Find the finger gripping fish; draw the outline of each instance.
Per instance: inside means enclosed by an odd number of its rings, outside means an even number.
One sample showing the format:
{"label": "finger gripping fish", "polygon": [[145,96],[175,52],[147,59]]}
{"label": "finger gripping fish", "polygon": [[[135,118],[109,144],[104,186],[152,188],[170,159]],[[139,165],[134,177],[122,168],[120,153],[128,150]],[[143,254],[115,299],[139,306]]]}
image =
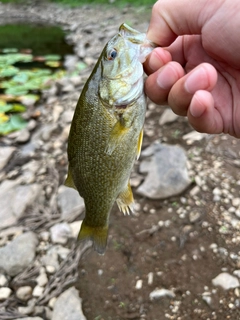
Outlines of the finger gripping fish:
{"label": "finger gripping fish", "polygon": [[102,53],[83,89],[76,107],[70,131],[68,145],[68,157],[69,163],[68,174],[65,184],[76,189],[84,199],[86,212],[78,237],[79,241],[92,239],[95,250],[102,255],[105,251],[107,243],[109,217],[111,209],[116,200],[119,209],[125,214],[133,210],[134,201],[129,179],[135,158],[140,156],[143,133],[143,126],[146,108],[146,98],[143,91],[143,68],[142,64],[153,48],[151,43],[146,39],[146,35],[135,30],[124,24],[119,27],[119,33],[112,38],[103,49]]}

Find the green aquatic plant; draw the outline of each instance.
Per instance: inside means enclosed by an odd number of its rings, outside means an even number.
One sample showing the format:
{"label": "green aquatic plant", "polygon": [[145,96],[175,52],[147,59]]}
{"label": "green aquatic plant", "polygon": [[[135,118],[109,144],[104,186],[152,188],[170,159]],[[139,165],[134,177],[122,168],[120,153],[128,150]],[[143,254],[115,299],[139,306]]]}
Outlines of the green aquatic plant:
{"label": "green aquatic plant", "polygon": [[[59,68],[61,65],[61,55],[56,55],[34,56],[28,53],[18,53],[16,48],[7,48],[2,50],[0,57],[0,135],[5,135],[13,131],[19,130],[25,127],[27,123],[20,114],[26,111],[25,102],[30,100],[34,104],[40,97],[41,91],[49,87],[53,81],[62,77],[65,75],[65,71]],[[30,63],[37,62],[52,68],[38,68],[34,67],[28,70]]]}

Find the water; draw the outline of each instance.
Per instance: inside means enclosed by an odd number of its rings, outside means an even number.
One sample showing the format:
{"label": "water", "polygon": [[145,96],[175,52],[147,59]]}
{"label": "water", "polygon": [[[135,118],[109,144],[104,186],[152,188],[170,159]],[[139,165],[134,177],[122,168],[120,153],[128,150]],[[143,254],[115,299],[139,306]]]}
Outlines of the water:
{"label": "water", "polygon": [[8,24],[6,25],[0,26],[0,49],[9,48],[14,48],[18,49],[18,51],[26,49],[31,49],[33,56],[37,55],[58,54],[62,56],[69,54],[73,54],[73,48],[65,42],[65,33],[60,27],[54,26],[50,26],[30,24]]}

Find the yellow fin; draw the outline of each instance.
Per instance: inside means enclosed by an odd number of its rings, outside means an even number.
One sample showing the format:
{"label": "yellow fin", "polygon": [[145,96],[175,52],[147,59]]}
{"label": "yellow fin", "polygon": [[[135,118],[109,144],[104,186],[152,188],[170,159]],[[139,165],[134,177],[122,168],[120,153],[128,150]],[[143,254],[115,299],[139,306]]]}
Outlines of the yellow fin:
{"label": "yellow fin", "polygon": [[105,152],[109,155],[111,155],[115,149],[121,141],[123,139],[124,135],[128,130],[129,129],[125,127],[120,123],[122,122],[118,121],[117,122],[114,126],[110,134],[110,135],[107,146]]}
{"label": "yellow fin", "polygon": [[125,214],[130,214],[130,210],[132,213],[134,210],[134,200],[131,188],[129,181],[128,184],[126,188],[119,194],[117,199],[116,200],[118,206],[120,211],[121,211]]}
{"label": "yellow fin", "polygon": [[137,161],[139,159],[141,151],[142,144],[143,138],[143,129],[142,129],[139,136],[137,148]]}
{"label": "yellow fin", "polygon": [[64,185],[75,189],[77,190],[77,189],[74,183],[72,178],[72,174],[70,169],[69,167],[67,177],[65,181]]}
{"label": "yellow fin", "polygon": [[94,249],[96,251],[100,254],[103,255],[105,252],[107,244],[108,230],[108,226],[100,227],[96,227],[88,226],[85,222],[84,220],[83,220],[80,231],[78,237],[78,241],[83,241],[92,240]]}

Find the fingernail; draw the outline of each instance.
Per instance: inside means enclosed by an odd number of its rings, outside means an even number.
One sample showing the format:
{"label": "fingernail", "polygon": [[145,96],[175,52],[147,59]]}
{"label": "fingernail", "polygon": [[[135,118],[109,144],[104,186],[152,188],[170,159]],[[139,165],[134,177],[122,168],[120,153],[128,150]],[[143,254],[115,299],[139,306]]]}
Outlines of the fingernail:
{"label": "fingernail", "polygon": [[206,75],[205,69],[201,67],[195,70],[190,74],[189,75],[185,82],[184,86],[186,91],[191,94],[194,94],[196,91],[206,89],[208,86]]}
{"label": "fingernail", "polygon": [[171,72],[169,72],[168,68],[163,67],[161,71],[159,73],[157,79],[157,83],[159,87],[165,90],[169,90],[173,85],[176,81],[177,80],[175,75]]}

